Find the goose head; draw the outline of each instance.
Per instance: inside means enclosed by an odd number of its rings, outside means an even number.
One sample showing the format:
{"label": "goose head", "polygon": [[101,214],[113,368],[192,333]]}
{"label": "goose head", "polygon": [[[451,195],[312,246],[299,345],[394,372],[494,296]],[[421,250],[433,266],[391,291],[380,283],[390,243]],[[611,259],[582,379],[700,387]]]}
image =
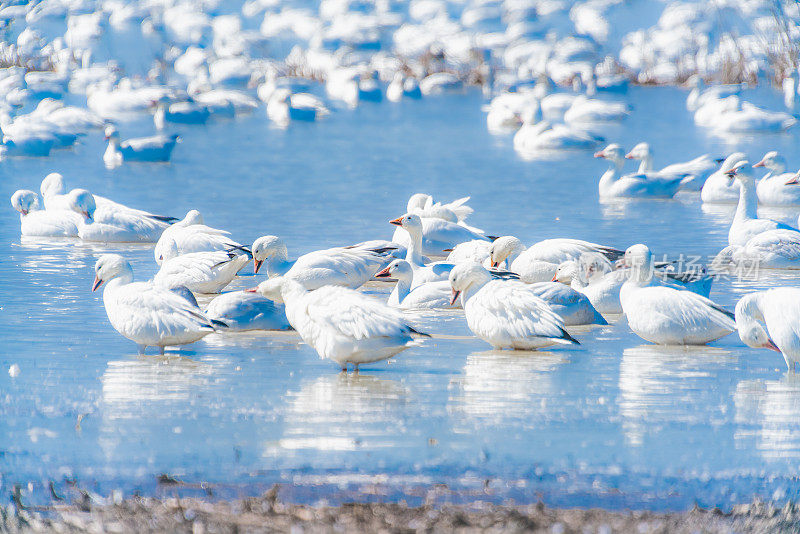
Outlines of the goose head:
{"label": "goose head", "polygon": [[490,260],[492,268],[497,268],[499,264],[513,254],[518,254],[524,250],[525,248],[521,241],[517,238],[513,236],[501,236],[492,243],[490,250]]}
{"label": "goose head", "polygon": [[298,281],[282,276],[277,276],[261,283],[256,287],[245,290],[246,292],[257,293],[274,302],[280,304],[284,303],[291,294],[301,294],[306,292],[305,288]]}
{"label": "goose head", "polygon": [[254,262],[254,272],[257,273],[265,260],[272,257],[284,261],[288,260],[288,249],[282,240],[276,236],[272,235],[260,237],[254,241],[251,248]]}
{"label": "goose head", "polygon": [[201,225],[205,223],[202,215],[197,209],[193,209],[188,211],[184,218],[179,222],[183,226]]}
{"label": "goose head", "polygon": [[559,264],[552,279],[553,282],[559,282],[566,285],[571,285],[573,278],[577,277],[578,272],[576,262],[569,260]]}
{"label": "goose head", "polygon": [[10,197],[12,207],[22,215],[27,215],[29,212],[37,210],[39,208],[37,195],[34,191],[28,190],[18,190]]}
{"label": "goose head", "polygon": [[753,168],[763,167],[776,174],[785,172],[786,168],[786,163],[784,158],[776,151],[770,151],[765,154],[760,161],[753,165]]}
{"label": "goose head", "polygon": [[177,244],[174,238],[168,235],[163,235],[158,241],[154,250],[154,254],[157,264],[161,265],[165,262],[180,255]]}
{"label": "goose head", "polygon": [[622,265],[631,269],[631,279],[641,282],[647,282],[652,278],[654,266],[652,253],[646,245],[642,244],[634,244],[626,250],[623,258],[621,261]]}
{"label": "goose head", "polygon": [[395,259],[386,267],[377,273],[375,274],[375,278],[382,278],[393,279],[410,283],[413,278],[413,271],[411,266],[407,261],[400,259]]}
{"label": "goose head", "polygon": [[104,131],[104,136],[105,140],[114,143],[118,143],[120,139],[119,133],[116,128],[112,125],[107,125]]}
{"label": "goose head", "polygon": [[755,348],[765,348],[779,352],[780,350],[769,336],[765,329],[758,321],[758,319],[763,319],[763,315],[757,305],[759,293],[751,293],[743,297],[737,304],[735,308],[735,319],[738,332],[741,340],[750,347]]}
{"label": "goose head", "polygon": [[625,153],[622,147],[619,144],[613,143],[604,148],[603,150],[599,151],[594,154],[594,158],[603,158],[609,161],[616,166],[621,167],[624,165],[625,157]]}
{"label": "goose head", "polygon": [[389,221],[393,225],[399,226],[406,230],[410,235],[414,236],[418,235],[421,236],[423,231],[422,219],[417,214],[411,213],[407,213],[402,216]]}
{"label": "goose head", "polygon": [[607,273],[613,270],[611,263],[603,256],[598,254],[588,253],[582,253],[578,260],[578,277],[583,281],[588,283],[597,278],[600,278]]}
{"label": "goose head", "polygon": [[116,278],[120,278],[126,283],[132,281],[133,277],[132,269],[128,261],[118,254],[104,254],[98,260],[95,265],[95,276],[92,288],[93,292],[97,290],[103,282],[108,282]]}
{"label": "goose head", "polygon": [[750,181],[752,181],[752,176],[750,170],[751,168],[748,160],[741,160],[734,165],[731,169],[724,173],[729,179],[728,186],[732,185],[735,179],[741,184],[745,184]]}
{"label": "goose head", "polygon": [[488,270],[476,263],[463,263],[455,266],[451,271],[449,276],[449,280],[452,290],[450,303],[453,305],[460,295],[471,290],[475,290],[479,288],[487,282],[491,280],[491,276]]}
{"label": "goose head", "polygon": [[93,218],[96,207],[95,199],[89,191],[84,189],[74,189],[69,194],[69,205],[72,210],[84,216],[88,222],[93,222]]}
{"label": "goose head", "polygon": [[63,176],[60,173],[54,172],[46,176],[41,183],[40,187],[40,191],[43,197],[47,198],[48,196],[62,194],[65,192],[65,185]]}
{"label": "goose head", "polygon": [[634,148],[625,155],[625,159],[629,159],[642,160],[648,158],[650,155],[650,148],[647,142],[642,142],[632,147]]}

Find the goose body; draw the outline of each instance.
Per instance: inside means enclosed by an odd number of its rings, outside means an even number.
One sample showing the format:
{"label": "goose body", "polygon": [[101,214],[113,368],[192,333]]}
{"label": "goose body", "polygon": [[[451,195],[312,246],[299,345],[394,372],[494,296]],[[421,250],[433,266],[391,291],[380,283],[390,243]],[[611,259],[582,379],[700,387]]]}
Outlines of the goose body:
{"label": "goose body", "polygon": [[712,301],[693,292],[653,284],[653,260],[651,252],[645,245],[635,245],[626,250],[625,261],[630,268],[629,278],[622,286],[620,294],[621,304],[631,330],[644,340],[657,344],[668,345],[686,345],[705,344],[727,335],[735,330],[734,316]]}
{"label": "goose body", "polygon": [[757,182],[756,192],[759,204],[774,206],[795,206],[800,205],[800,181],[797,173],[787,173],[785,159],[775,151],[770,151],[758,162],[752,168],[765,167],[770,172]]}
{"label": "goose body", "polygon": [[744,245],[730,245],[721,251],[715,259],[716,263],[729,262],[750,270],[758,268],[773,269],[800,269],[800,233],[792,230],[767,230],[751,237]]}
{"label": "goose body", "polygon": [[509,349],[534,350],[560,343],[578,343],[565,331],[563,319],[551,309],[547,303],[532,292],[527,284],[514,280],[493,280],[489,272],[481,266],[473,264],[460,264],[451,271],[449,280],[453,293],[451,298],[453,302],[460,297],[468,326],[473,333],[496,349]]}
{"label": "goose body", "polygon": [[233,291],[224,293],[216,297],[209,303],[205,312],[207,317],[224,323],[227,331],[272,330],[287,330],[291,328],[286,317],[284,306],[278,304],[258,294],[245,291]]}
{"label": "goose body", "polygon": [[387,301],[389,306],[405,309],[430,309],[459,307],[450,303],[450,295],[451,291],[449,281],[445,280],[424,283],[412,289],[413,271],[410,264],[405,260],[396,259],[385,268],[376,274],[376,278],[392,278],[397,280],[396,284]]}
{"label": "goose body", "polygon": [[306,343],[315,349],[321,358],[333,360],[345,370],[350,362],[358,370],[359,365],[387,359],[416,344],[414,335],[419,333],[407,323],[399,311],[349,288],[336,286],[327,286],[308,292],[298,280],[279,276],[261,283],[256,289],[262,295],[276,302],[284,302],[288,321]]}
{"label": "goose body", "polygon": [[144,216],[128,211],[117,210],[110,206],[97,208],[94,196],[88,191],[81,189],[74,189],[68,195],[71,209],[81,216],[78,228],[78,235],[83,241],[102,242],[135,242],[156,243],[169,224],[151,216]]}
{"label": "goose body", "polygon": [[722,161],[719,169],[711,174],[706,180],[701,190],[701,200],[706,203],[728,203],[733,204],[737,203],[740,195],[738,187],[735,182],[731,181],[727,174],[738,162],[746,159],[746,154],[739,152],[734,152],[727,157]]}
{"label": "goose body", "polygon": [[672,198],[678,191],[691,177],[681,176],[664,176],[654,173],[648,173],[622,174],[622,169],[624,165],[624,153],[619,145],[613,144],[608,146],[603,150],[595,153],[595,157],[609,159],[610,167],[602,176],[598,185],[600,198]]}
{"label": "goose body", "polygon": [[106,130],[106,138],[108,146],[103,156],[106,165],[115,166],[125,162],[167,162],[171,159],[172,151],[180,138],[177,134],[167,135],[159,135],[147,137],[129,139],[124,141],[120,140],[119,135],[114,127],[109,126]]}
{"label": "goose body", "polygon": [[529,288],[534,294],[543,300],[563,319],[566,326],[589,325],[607,325],[608,323],[595,308],[587,296],[569,286],[552,281],[529,284]]}
{"label": "goose body", "polygon": [[800,289],[792,287],[780,287],[748,294],[741,298],[735,309],[736,326],[741,340],[750,347],[770,349],[781,353],[791,374],[795,372],[796,365],[800,358],[800,309]]}
{"label": "goose body", "polygon": [[38,198],[35,192],[27,190],[18,190],[11,198],[11,204],[20,214],[20,230],[22,236],[35,237],[77,237],[80,218],[76,213],[70,210],[54,210],[48,211],[39,209]]}
{"label": "goose body", "polygon": [[[490,241],[487,237],[480,233],[465,227],[459,224],[438,218],[420,217],[422,228],[422,240],[420,254],[425,256],[436,257],[446,257],[449,251],[460,243],[475,240]],[[392,241],[407,247],[411,246],[410,235],[404,229],[398,228],[393,235]]]}
{"label": "goose body", "polygon": [[205,251],[185,254],[174,257],[163,262],[153,279],[154,284],[171,289],[180,285],[195,293],[218,293],[234,279],[239,271],[250,261],[251,256],[237,251]]}
{"label": "goose body", "polygon": [[653,157],[649,145],[645,143],[639,143],[624,157],[628,159],[635,159],[641,162],[637,171],[638,175],[654,172],[663,177],[682,177],[689,176],[692,180],[684,181],[681,190],[699,191],[713,171],[717,168],[716,163],[706,154],[688,161],[669,165],[657,171],[653,167]]}

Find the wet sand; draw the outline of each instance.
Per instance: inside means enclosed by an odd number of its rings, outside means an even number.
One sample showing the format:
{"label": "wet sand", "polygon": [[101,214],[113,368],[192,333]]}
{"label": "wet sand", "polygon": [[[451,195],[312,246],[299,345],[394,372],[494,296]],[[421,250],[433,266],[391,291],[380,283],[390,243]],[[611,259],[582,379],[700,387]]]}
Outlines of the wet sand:
{"label": "wet sand", "polygon": [[273,532],[312,533],[335,532],[471,532],[628,533],[730,533],[797,532],[800,528],[800,507],[790,504],[779,507],[759,502],[735,506],[731,511],[696,509],[684,512],[615,511],[550,508],[540,503],[526,506],[487,504],[428,506],[410,507],[403,503],[385,504],[350,503],[337,506],[316,506],[285,503],[279,499],[277,488],[273,489],[260,496],[228,501],[213,501],[201,498],[130,498],[114,504],[94,506],[88,498],[82,503],[54,505],[29,509],[12,506],[0,509],[0,533],[50,532],[87,533],[109,532],[128,533],[184,532],[188,533]]}

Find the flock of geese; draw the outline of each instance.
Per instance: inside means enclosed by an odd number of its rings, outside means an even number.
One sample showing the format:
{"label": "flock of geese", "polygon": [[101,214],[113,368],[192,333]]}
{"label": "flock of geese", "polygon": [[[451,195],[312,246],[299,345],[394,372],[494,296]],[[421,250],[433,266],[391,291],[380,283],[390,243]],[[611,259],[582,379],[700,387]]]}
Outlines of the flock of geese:
{"label": "flock of geese", "polygon": [[[160,268],[152,280],[135,282],[131,265],[120,255],[104,254],[96,261],[93,291],[103,287],[103,300],[110,323],[119,333],[137,344],[141,353],[149,346],[163,348],[194,342],[213,332],[293,329],[322,356],[346,368],[389,358],[429,337],[409,323],[402,311],[462,309],[470,331],[496,349],[533,350],[557,344],[579,344],[567,327],[608,324],[606,317],[625,314],[629,328],[645,341],[665,345],[706,344],[736,331],[746,345],[780,351],[791,371],[800,357],[800,289],[780,287],[745,295],[732,313],[708,298],[713,277],[704,268],[682,273],[671,262],[657,262],[648,246],[638,243],[625,250],[571,238],[547,239],[527,246],[515,236],[492,237],[465,222],[472,211],[465,197],[450,203],[435,202],[428,194],[413,194],[404,214],[388,222],[396,228],[391,240],[377,240],[314,251],[291,260],[286,242],[274,235],[261,236],[251,244],[238,243],[227,231],[205,225],[202,215],[193,209],[181,220],[134,209],[82,189],[67,190],[62,175],[52,172],[41,182],[40,195],[27,189],[15,192],[10,201],[19,214],[23,236],[73,238],[89,242],[154,242],[154,259]],[[711,263],[716,271],[747,261],[762,268],[800,269],[800,230],[756,215],[757,191],[780,168],[780,157],[772,151],[754,166],[734,153],[704,180],[703,189],[721,176],[739,192],[738,207],[729,234],[729,244]],[[647,170],[618,179],[629,196],[664,196],[665,184],[690,185],[708,170],[704,157],[660,171]],[[248,264],[267,279],[249,290],[222,292]],[[385,303],[358,290],[367,283],[394,282],[394,287]],[[596,154],[612,161],[612,168],[600,178],[601,190],[625,152],[615,144]],[[626,155],[648,165],[648,147],[642,144]],[[769,173],[756,188],[751,167],[767,167]],[[781,187],[796,187],[797,173],[783,173]],[[195,295],[219,294],[202,310]]]}

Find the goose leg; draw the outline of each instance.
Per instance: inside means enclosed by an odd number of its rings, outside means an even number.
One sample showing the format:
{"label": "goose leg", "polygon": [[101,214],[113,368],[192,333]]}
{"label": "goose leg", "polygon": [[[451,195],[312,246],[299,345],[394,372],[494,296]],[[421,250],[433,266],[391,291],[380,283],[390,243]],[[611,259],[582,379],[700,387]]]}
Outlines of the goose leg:
{"label": "goose leg", "polygon": [[160,355],[163,356],[165,355],[165,348],[166,347],[162,346],[160,348]]}

